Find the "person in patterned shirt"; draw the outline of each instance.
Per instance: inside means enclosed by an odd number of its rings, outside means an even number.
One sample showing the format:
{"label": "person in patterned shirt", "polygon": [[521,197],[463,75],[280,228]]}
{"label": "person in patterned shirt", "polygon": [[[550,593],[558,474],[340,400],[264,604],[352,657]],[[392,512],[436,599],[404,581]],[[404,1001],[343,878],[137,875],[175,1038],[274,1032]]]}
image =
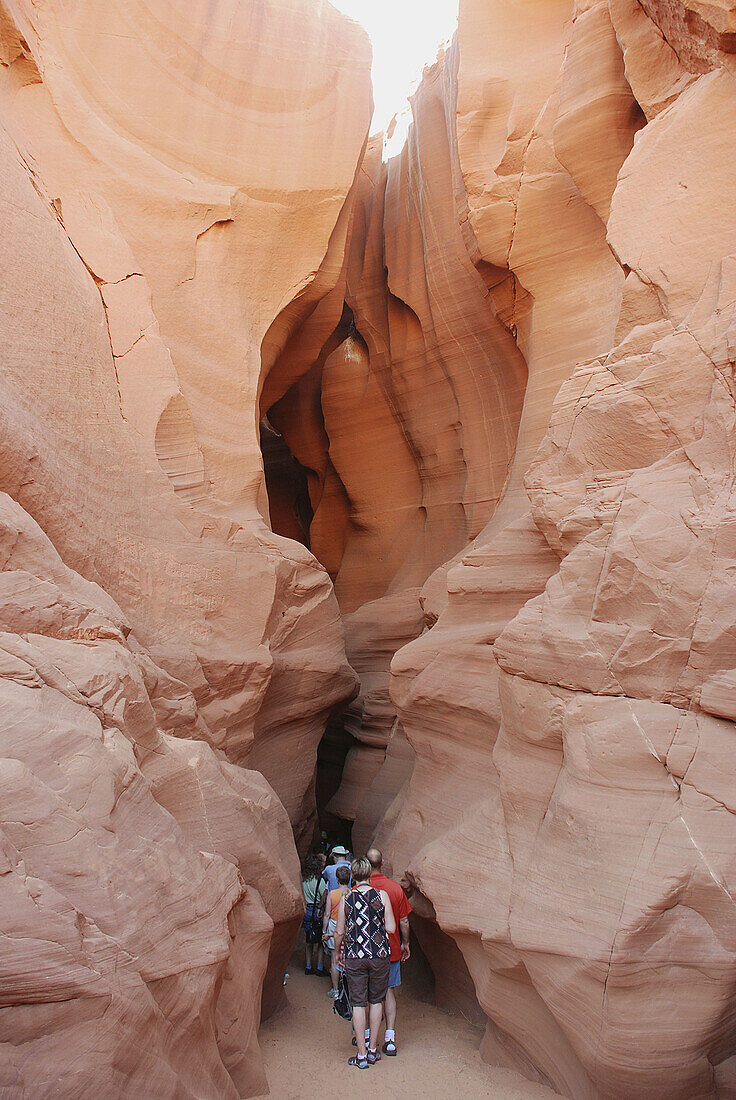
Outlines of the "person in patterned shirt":
{"label": "person in patterned shirt", "polygon": [[[352,861],[351,870],[355,886],[341,898],[334,938],[335,948],[339,958],[344,946],[344,967],[353,1014],[353,1025],[358,1053],[349,1059],[349,1064],[364,1069],[381,1059],[377,1048],[384,1001],[387,992],[390,967],[389,934],[396,932],[396,923],[388,894],[371,886],[369,881],[372,871],[370,861],[365,857]],[[371,1031],[367,1047],[365,1035],[366,1023]]]}

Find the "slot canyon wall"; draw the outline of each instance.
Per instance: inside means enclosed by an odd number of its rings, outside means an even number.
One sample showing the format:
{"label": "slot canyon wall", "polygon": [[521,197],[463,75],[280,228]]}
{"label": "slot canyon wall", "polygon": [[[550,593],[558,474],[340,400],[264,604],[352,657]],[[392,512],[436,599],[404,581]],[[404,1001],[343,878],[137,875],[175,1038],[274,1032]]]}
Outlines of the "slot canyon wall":
{"label": "slot canyon wall", "polygon": [[383,163],[381,137],[370,139],[370,50],[363,31],[320,0],[0,0],[0,230],[2,234],[0,402],[0,842],[1,846],[0,1089],[4,1095],[129,1095],[238,1097],[265,1091],[256,1026],[283,998],[282,976],[302,911],[297,854],[313,836],[316,751],[326,725],[348,758],[325,812],[351,826],[356,848],[375,838],[412,891],[417,931],[446,1002],[483,1012],[483,1055],[580,1098],[736,1096],[733,742],[736,678],[734,462],[736,323],[736,8],[726,0],[461,0],[457,36],[412,97],[413,125],[402,154]]}
{"label": "slot canyon wall", "polygon": [[736,660],[734,505],[736,236],[736,7],[728,2],[461,0],[457,37],[412,97],[413,125],[401,155],[381,166],[377,145],[369,145],[352,202],[348,253],[330,305],[307,319],[275,364],[261,410],[284,439],[303,474],[312,518],[301,533],[330,573],[345,621],[347,653],[362,685],[344,720],[350,746],[340,786],[326,809],[352,825],[356,848],[374,838],[412,890],[420,938],[436,973],[440,998],[471,1010],[476,996],[487,1022],[482,1054],[578,1098],[736,1095],[734,739]]}
{"label": "slot canyon wall", "polygon": [[273,324],[290,302],[298,316],[331,290],[346,246],[342,215],[367,136],[371,112],[370,49],[366,35],[327,4],[145,0],[1,0],[0,5],[0,303],[0,863],[0,1093],[5,1096],[239,1097],[267,1091],[256,1037],[259,1018],[283,999],[283,974],[303,911],[296,847],[312,837],[316,749],[328,715],[352,697],[357,680],[346,659],[338,609],[329,577],[304,548],[269,531],[256,415],[263,339],[286,342],[291,321]]}

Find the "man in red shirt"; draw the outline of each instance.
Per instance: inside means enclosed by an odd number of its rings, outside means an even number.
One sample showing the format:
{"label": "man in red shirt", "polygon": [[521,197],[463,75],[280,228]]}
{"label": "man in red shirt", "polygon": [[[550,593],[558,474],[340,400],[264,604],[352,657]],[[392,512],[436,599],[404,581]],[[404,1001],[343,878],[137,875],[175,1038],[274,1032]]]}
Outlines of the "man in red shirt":
{"label": "man in red shirt", "polygon": [[396,923],[396,932],[389,934],[390,952],[390,966],[389,987],[385,1002],[386,1028],[382,1051],[388,1056],[396,1056],[395,1031],[397,1008],[396,996],[394,991],[401,983],[400,967],[402,961],[407,961],[410,956],[410,933],[409,914],[413,910],[401,885],[385,876],[381,870],[383,859],[382,853],[377,848],[372,848],[366,853],[373,870],[370,880],[371,886],[378,890],[383,890],[388,894]]}

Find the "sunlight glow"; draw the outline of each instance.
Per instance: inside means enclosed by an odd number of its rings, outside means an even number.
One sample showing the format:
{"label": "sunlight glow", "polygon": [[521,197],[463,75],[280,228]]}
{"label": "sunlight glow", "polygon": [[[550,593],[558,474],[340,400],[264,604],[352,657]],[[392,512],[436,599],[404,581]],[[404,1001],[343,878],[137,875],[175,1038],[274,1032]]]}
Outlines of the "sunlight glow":
{"label": "sunlight glow", "polygon": [[[407,96],[415,90],[424,66],[434,62],[439,48],[452,37],[457,25],[458,0],[331,0],[332,5],[362,24],[370,36],[373,47],[373,91],[375,106],[371,133],[385,130],[394,115],[408,109]],[[397,129],[406,133],[408,119],[403,116]],[[392,147],[400,136],[397,132],[392,142]]]}

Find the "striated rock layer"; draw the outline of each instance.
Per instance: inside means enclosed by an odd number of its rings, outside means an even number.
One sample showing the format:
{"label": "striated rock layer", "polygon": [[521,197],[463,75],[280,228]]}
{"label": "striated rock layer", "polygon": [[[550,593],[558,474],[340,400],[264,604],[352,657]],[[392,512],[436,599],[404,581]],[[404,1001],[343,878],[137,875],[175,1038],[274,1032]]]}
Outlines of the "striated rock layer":
{"label": "striated rock layer", "polygon": [[308,550],[269,531],[258,434],[261,344],[289,301],[314,303],[329,292],[341,263],[340,217],[362,153],[370,115],[369,50],[364,34],[327,5],[303,2],[195,3],[2,0],[0,8],[0,226],[4,260],[0,284],[0,786],[0,924],[2,928],[0,1090],[4,1096],[238,1097],[266,1090],[256,1036],[259,1018],[283,999],[283,973],[303,908],[294,840],[311,835],[316,747],[329,714],[356,690],[330,579]]}
{"label": "striated rock layer", "polygon": [[[736,880],[733,767],[736,631],[733,612],[736,403],[736,232],[731,211],[736,190],[736,107],[731,4],[638,3],[630,0],[591,3],[461,0],[456,74],[445,93],[446,114],[455,111],[456,153],[467,203],[466,245],[479,273],[504,270],[516,279],[506,315],[529,371],[509,481],[490,521],[467,549],[434,574],[421,593],[429,630],[393,658],[390,694],[413,756],[389,753],[373,784],[372,805],[387,806],[375,834],[398,875],[407,874],[423,919],[435,920],[461,950],[488,1023],[482,1052],[577,1097],[730,1096],[736,1087],[736,1025],[733,1009]],[[450,960],[424,928],[423,942],[440,976]]]}
{"label": "striated rock layer", "polygon": [[[465,206],[450,106],[457,54],[453,52],[426,77],[413,102],[416,124],[401,156],[382,165],[380,138],[370,142],[352,199],[346,260],[336,287],[303,322],[271,370],[262,395],[262,409],[306,474],[311,516],[306,541],[333,578],[345,625],[347,655],[361,679],[361,692],[347,714],[345,729],[353,740],[341,786],[327,810],[349,822],[358,818],[357,838],[367,835],[358,807],[383,760],[396,715],[388,696],[389,662],[398,648],[422,632],[424,621],[419,599],[420,588],[431,572],[478,535],[504,493],[511,468],[527,378],[524,354],[513,338],[508,307],[519,291],[509,271],[475,266],[465,244],[462,223]],[[379,794],[363,808],[376,820],[385,798]],[[298,512],[298,483],[292,482],[288,495],[291,513]]]}

